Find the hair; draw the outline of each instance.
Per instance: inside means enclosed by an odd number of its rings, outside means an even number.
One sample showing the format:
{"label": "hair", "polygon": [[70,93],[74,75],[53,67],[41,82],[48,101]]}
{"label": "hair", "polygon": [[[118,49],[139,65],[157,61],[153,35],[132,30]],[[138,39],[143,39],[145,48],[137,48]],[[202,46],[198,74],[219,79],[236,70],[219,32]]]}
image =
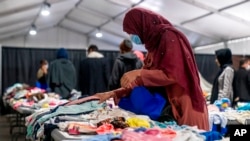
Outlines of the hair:
{"label": "hair", "polygon": [[41,60],[40,61],[40,67],[44,66],[42,65],[47,65],[48,63],[48,61],[44,59],[43,59]]}
{"label": "hair", "polygon": [[247,58],[241,58],[239,64],[240,67],[244,64],[248,62],[250,60]]}
{"label": "hair", "polygon": [[126,39],[122,41],[120,45],[120,50],[123,54],[123,52],[128,52],[132,51],[133,47],[133,45],[131,41],[127,39]]}
{"label": "hair", "polygon": [[98,51],[99,50],[97,46],[97,45],[92,44],[92,45],[89,46],[87,51],[89,52],[92,51]]}
{"label": "hair", "polygon": [[48,61],[44,59],[40,60],[40,66],[48,64]]}

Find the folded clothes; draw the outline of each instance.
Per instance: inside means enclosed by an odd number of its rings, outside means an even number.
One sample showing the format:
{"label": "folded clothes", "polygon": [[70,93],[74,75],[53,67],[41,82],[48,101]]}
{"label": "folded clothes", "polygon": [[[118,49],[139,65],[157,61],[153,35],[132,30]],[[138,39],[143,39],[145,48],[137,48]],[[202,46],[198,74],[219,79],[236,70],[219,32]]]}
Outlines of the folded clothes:
{"label": "folded clothes", "polygon": [[115,117],[113,118],[109,118],[101,121],[97,123],[97,125],[98,127],[104,124],[112,124],[113,125],[115,129],[119,128],[123,129],[129,127],[129,125],[125,122],[125,118],[123,117]]}
{"label": "folded clothes", "polygon": [[97,134],[95,130],[97,128],[93,127],[92,127],[88,125],[77,123],[69,123],[67,129],[69,134],[73,135],[86,134],[92,135],[95,134],[93,135]]}

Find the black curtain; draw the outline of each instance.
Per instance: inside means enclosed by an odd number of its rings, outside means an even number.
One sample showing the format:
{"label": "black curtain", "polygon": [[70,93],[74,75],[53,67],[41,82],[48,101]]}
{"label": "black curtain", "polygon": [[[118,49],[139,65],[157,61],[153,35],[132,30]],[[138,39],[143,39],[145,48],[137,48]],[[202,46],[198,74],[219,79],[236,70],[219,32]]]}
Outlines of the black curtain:
{"label": "black curtain", "polygon": [[195,57],[196,61],[199,71],[204,78],[209,82],[212,84],[214,79],[216,75],[219,70],[219,68],[216,64],[215,61],[215,57],[216,59],[215,55],[209,55],[199,54],[195,54]]}
{"label": "black curtain", "polygon": [[[39,66],[40,60],[45,59],[49,62],[54,61],[52,60],[56,59],[56,55],[57,49],[46,49],[28,48],[6,47],[3,46],[2,49],[2,94],[3,94],[7,87],[11,86],[16,83],[25,83],[30,85],[31,86],[35,86],[36,78],[36,74],[39,68]],[[69,58],[71,60],[75,67],[78,75],[79,68],[80,62],[82,59],[86,58],[86,50],[72,49],[67,49]],[[118,56],[119,52],[117,51],[104,51],[100,50],[100,52],[104,54],[104,56],[110,60],[110,65],[108,66],[112,67],[115,59]],[[78,84],[75,89],[79,90]]]}

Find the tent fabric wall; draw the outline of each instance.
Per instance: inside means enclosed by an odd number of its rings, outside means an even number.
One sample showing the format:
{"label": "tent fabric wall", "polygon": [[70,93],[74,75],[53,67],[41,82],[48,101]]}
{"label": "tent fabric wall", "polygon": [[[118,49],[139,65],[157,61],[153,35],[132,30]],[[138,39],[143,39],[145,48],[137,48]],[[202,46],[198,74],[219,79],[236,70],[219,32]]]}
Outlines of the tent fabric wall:
{"label": "tent fabric wall", "polygon": [[[26,83],[31,85],[35,85],[36,78],[36,74],[39,67],[39,61],[42,59],[46,59],[50,62],[56,58],[56,53],[57,49],[44,49],[26,48],[4,47],[2,47],[2,75],[3,73],[2,82],[2,89],[3,87],[2,93],[4,89],[11,85],[18,82],[21,83]],[[86,50],[66,49],[68,50],[69,58],[72,61],[76,68],[76,70],[78,70],[80,62],[82,59],[86,58]],[[114,60],[117,56],[119,52],[115,51],[100,51],[106,57],[110,60],[110,66],[113,66]]]}
{"label": "tent fabric wall", "polygon": [[211,55],[207,54],[209,55],[201,54],[195,54],[195,57],[198,68],[200,73],[204,78],[207,81],[212,84],[215,77],[219,69],[215,62],[215,55]]}

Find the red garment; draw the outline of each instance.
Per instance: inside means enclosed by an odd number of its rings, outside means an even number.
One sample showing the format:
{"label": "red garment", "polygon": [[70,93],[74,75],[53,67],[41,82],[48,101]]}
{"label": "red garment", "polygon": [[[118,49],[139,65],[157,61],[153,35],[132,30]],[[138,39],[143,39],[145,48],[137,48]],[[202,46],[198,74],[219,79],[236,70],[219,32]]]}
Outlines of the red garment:
{"label": "red garment", "polygon": [[[138,35],[148,51],[147,57],[144,62],[144,67],[141,72],[141,77],[138,77],[133,83],[132,81],[133,86],[139,85],[148,86],[161,86],[165,87],[168,98],[172,106],[173,113],[178,123],[178,124],[197,125],[201,129],[208,130],[208,121],[206,105],[201,89],[197,66],[194,57],[191,47],[185,36],[171,25],[171,23],[161,16],[153,12],[140,8],[132,8],[125,16],[123,26],[124,31],[130,34],[134,34]],[[120,97],[130,93],[132,88],[130,89],[125,89],[122,93],[122,89],[115,91],[116,95],[115,100],[118,101]],[[190,113],[195,113],[196,115],[188,116],[188,111],[184,111],[188,109]],[[183,101],[185,97],[187,102]],[[192,117],[197,116],[197,119]]]}

